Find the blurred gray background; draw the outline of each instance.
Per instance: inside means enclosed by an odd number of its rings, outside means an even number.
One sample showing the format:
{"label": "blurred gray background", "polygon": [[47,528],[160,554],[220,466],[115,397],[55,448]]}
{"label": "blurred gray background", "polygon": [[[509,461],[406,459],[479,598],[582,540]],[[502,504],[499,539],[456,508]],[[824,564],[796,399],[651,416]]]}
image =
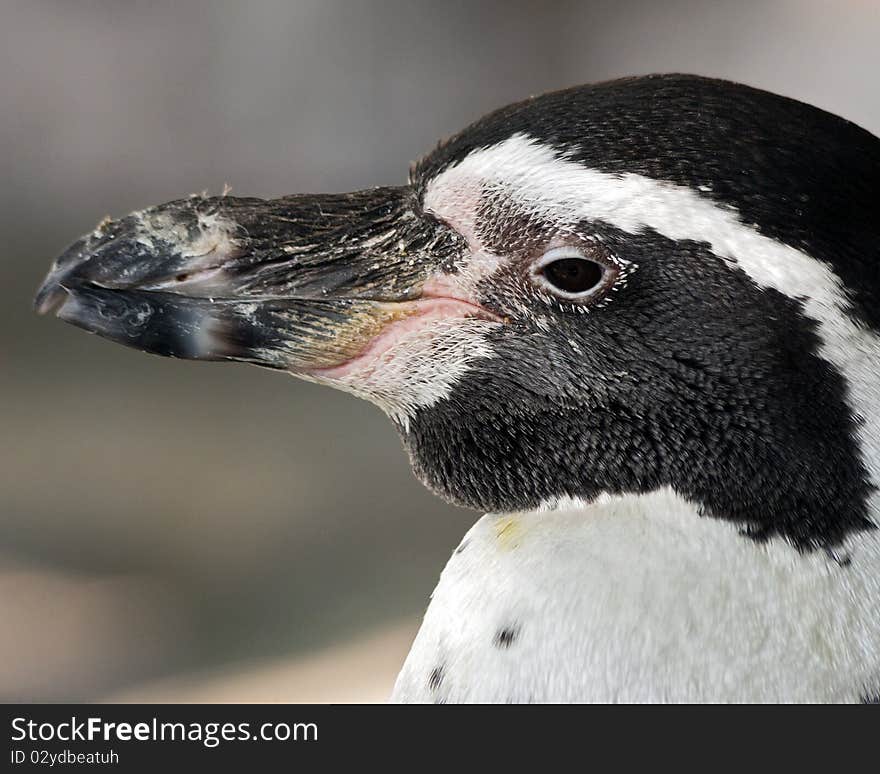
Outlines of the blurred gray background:
{"label": "blurred gray background", "polygon": [[227,182],[234,194],[270,197],[300,191],[346,190],[403,182],[409,162],[486,111],[537,92],[629,74],[685,70],[743,81],[817,104],[880,134],[880,2],[869,0],[558,2],[365,2],[334,0],[0,0],[0,480],[0,699],[380,700],[386,695],[444,560],[476,515],[441,504],[412,478],[395,434],[378,410],[347,396],[255,368],[165,360],[132,352],[30,311],[30,298],[53,257],[100,219],[200,190],[218,193]]}

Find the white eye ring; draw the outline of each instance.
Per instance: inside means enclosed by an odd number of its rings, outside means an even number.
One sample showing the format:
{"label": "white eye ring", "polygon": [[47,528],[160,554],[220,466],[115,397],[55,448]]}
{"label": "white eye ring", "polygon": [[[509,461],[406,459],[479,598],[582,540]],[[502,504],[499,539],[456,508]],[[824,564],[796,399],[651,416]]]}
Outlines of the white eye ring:
{"label": "white eye ring", "polygon": [[[542,288],[560,298],[575,301],[582,301],[595,295],[608,285],[607,281],[611,271],[607,265],[585,255],[572,245],[549,249],[531,268],[532,279]],[[556,271],[547,267],[563,262]]]}

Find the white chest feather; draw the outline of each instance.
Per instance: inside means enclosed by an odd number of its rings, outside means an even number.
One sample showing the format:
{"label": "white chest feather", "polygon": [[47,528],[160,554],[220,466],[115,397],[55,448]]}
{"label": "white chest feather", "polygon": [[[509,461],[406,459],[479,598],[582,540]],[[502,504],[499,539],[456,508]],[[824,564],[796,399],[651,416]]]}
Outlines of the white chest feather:
{"label": "white chest feather", "polygon": [[724,701],[861,701],[880,692],[880,529],[851,539],[835,558],[822,551],[802,555],[780,539],[760,544],[741,536],[732,524],[699,515],[694,507],[667,489],[649,495],[606,498],[588,506],[572,503],[557,510],[484,516],[471,529],[447,564],[394,690],[393,701],[563,702]]}

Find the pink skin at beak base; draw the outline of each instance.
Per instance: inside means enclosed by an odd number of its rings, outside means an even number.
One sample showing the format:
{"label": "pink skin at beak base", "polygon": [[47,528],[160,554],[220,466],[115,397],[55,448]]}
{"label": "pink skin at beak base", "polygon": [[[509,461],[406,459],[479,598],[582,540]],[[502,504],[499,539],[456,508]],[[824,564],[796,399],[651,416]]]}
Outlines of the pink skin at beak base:
{"label": "pink skin at beak base", "polygon": [[422,297],[415,301],[398,303],[405,317],[388,323],[377,336],[373,337],[359,354],[340,364],[325,368],[309,369],[308,374],[325,379],[340,379],[369,367],[371,363],[379,363],[385,354],[403,339],[418,331],[428,329],[439,321],[453,319],[478,318],[500,323],[503,319],[474,302],[444,295],[448,290],[442,282],[425,284]]}

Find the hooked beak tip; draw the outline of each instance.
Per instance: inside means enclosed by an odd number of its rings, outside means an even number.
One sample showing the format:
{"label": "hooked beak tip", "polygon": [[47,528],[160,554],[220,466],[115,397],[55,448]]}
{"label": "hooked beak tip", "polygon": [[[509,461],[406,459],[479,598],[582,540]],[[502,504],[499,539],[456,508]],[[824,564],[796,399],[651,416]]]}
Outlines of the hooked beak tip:
{"label": "hooked beak tip", "polygon": [[33,303],[35,312],[40,315],[45,315],[53,312],[57,314],[69,296],[70,292],[69,289],[59,282],[53,273],[47,277],[38,290]]}

